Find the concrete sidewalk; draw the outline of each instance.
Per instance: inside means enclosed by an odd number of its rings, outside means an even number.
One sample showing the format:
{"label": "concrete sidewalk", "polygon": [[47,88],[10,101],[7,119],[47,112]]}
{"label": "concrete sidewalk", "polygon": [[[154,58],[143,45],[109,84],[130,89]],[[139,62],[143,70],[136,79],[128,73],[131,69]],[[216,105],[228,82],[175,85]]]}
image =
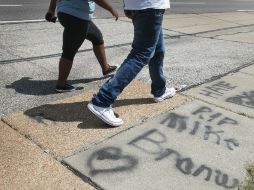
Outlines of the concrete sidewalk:
{"label": "concrete sidewalk", "polygon": [[[168,81],[176,85],[187,84],[188,89],[170,99],[158,104],[153,103],[150,94],[149,76],[146,67],[139,75],[124,91],[115,104],[114,110],[124,119],[125,124],[118,128],[109,128],[97,119],[87,110],[86,106],[93,94],[97,92],[103,80],[98,77],[98,68],[92,72],[79,73],[86,54],[88,67],[94,67],[88,61],[94,62],[91,47],[85,42],[76,60],[77,64],[73,74],[79,78],[83,75],[97,77],[99,81],[83,84],[85,91],[63,95],[45,94],[27,93],[14,82],[25,73],[19,73],[16,67],[31,67],[34,73],[36,69],[43,67],[42,74],[54,69],[52,61],[57,62],[60,44],[61,30],[57,29],[58,33],[47,23],[34,23],[23,25],[0,25],[2,40],[14,34],[15,41],[4,40],[1,48],[1,89],[3,89],[3,114],[0,125],[0,189],[139,189],[202,190],[236,189],[245,177],[245,165],[254,160],[254,88],[253,84],[254,78],[254,42],[253,38],[254,20],[254,13],[230,13],[166,15],[163,26],[166,40],[167,53],[165,71]],[[113,63],[120,63],[128,53],[132,36],[131,22],[122,17],[118,26],[110,19],[95,20],[102,28],[108,47],[108,54]],[[18,112],[17,108],[4,112],[8,104],[24,105]],[[25,41],[27,27],[30,28],[30,38],[37,40]],[[43,77],[35,76],[41,80],[55,76],[47,74]],[[11,83],[8,91],[4,91],[5,82]],[[14,89],[16,94],[6,101]],[[10,71],[15,67],[15,76]],[[20,99],[24,103],[17,103]],[[28,69],[26,75],[30,74]]]}

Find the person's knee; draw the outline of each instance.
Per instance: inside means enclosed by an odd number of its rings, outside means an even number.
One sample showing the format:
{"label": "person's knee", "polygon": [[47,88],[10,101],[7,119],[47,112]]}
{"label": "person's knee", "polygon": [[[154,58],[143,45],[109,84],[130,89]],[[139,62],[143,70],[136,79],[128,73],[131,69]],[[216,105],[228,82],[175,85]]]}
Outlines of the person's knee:
{"label": "person's knee", "polygon": [[93,46],[97,46],[104,45],[104,40],[96,40],[92,41]]}
{"label": "person's knee", "polygon": [[63,50],[61,58],[64,58],[68,60],[73,61],[74,57],[76,53],[76,51],[73,51],[73,49],[66,48],[64,49]]}
{"label": "person's knee", "polygon": [[104,40],[102,34],[100,33],[99,35],[98,33],[96,37],[92,37],[89,39],[87,39],[91,41],[93,45],[98,46],[99,45],[103,45],[104,44]]}
{"label": "person's knee", "polygon": [[165,49],[162,49],[155,51],[154,56],[164,56],[165,54]]}

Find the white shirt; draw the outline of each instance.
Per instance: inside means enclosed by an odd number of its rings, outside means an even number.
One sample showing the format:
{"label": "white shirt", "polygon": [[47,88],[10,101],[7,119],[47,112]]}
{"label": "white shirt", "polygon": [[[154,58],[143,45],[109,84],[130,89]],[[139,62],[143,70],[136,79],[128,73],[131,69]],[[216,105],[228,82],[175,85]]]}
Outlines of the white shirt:
{"label": "white shirt", "polygon": [[170,0],[124,0],[124,9],[127,10],[141,10],[149,8],[160,9],[166,9],[170,8]]}

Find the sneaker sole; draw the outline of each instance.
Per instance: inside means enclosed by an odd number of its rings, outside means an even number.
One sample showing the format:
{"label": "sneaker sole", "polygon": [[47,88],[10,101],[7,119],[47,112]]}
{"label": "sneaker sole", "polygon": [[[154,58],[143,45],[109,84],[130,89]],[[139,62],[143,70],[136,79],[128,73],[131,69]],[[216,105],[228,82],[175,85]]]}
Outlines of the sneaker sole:
{"label": "sneaker sole", "polygon": [[176,93],[176,91],[171,94],[167,96],[162,99],[155,99],[153,100],[157,103],[161,102],[166,99],[172,98]]}
{"label": "sneaker sole", "polygon": [[90,102],[87,106],[88,108],[91,112],[105,123],[111,126],[116,127],[117,127],[123,124],[123,122],[121,123],[113,123],[104,118],[103,115],[102,115],[97,111],[95,110],[91,103]]}
{"label": "sneaker sole", "polygon": [[116,68],[105,74],[102,75],[104,76],[108,76],[112,74],[116,71],[118,67],[116,67]]}
{"label": "sneaker sole", "polygon": [[71,92],[76,90],[75,87],[74,89],[68,90],[63,90],[55,89],[56,92],[60,93],[67,92]]}

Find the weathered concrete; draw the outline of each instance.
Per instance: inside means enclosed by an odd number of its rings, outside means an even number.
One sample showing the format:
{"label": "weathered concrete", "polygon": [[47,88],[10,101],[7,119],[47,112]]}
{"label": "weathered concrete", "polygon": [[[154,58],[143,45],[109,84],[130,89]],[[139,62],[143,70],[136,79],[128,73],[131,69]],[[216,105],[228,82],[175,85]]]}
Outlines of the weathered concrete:
{"label": "weathered concrete", "polygon": [[193,190],[201,189],[212,190],[237,189],[237,186],[245,176],[244,164],[253,158],[254,154],[253,134],[254,130],[254,121],[245,117],[236,114],[199,101],[194,101],[146,122],[114,137],[94,147],[64,159],[63,161],[84,175],[89,177],[97,184],[106,189],[120,189],[124,190],[135,189],[151,189],[162,190],[169,189],[180,190],[184,189]]}
{"label": "weathered concrete", "polygon": [[254,32],[251,32],[247,33],[239,33],[231,35],[222,35],[216,38],[219,39],[234,41],[241,42],[250,43],[254,43]]}
{"label": "weathered concrete", "polygon": [[205,101],[212,103],[216,105],[240,114],[246,115],[250,117],[254,117],[254,87],[251,83],[251,81],[254,81],[254,76],[248,74],[240,73],[231,74],[220,79],[200,86],[201,87],[194,88],[186,92],[186,94]]}
{"label": "weathered concrete", "polygon": [[197,36],[209,38],[230,41],[245,43],[254,43],[253,38],[253,34],[254,26],[252,25],[250,26],[244,26],[233,28],[214,31],[198,34]]}
{"label": "weathered concrete", "polygon": [[76,176],[64,166],[54,159],[45,153],[37,146],[29,141],[19,134],[14,130],[2,122],[0,122],[0,180],[0,189],[4,190],[37,189],[67,189],[65,190],[73,189],[77,189],[90,190],[95,189],[88,184],[84,182]]}
{"label": "weathered concrete", "polygon": [[[58,21],[56,24],[44,22],[46,23],[34,23],[15,25],[5,25],[5,27],[1,27],[1,32],[0,30],[1,38],[1,46],[3,49],[7,49],[9,53],[18,56],[22,58],[34,57],[39,56],[44,56],[61,53],[62,43],[62,36],[63,28]],[[133,34],[132,23],[123,22],[121,21],[117,22],[112,19],[95,19],[94,21],[102,31],[106,47],[107,46],[119,45],[119,39],[121,39],[121,43],[128,43],[132,40]],[[85,41],[79,50],[91,49],[92,47],[91,42]],[[5,60],[4,58],[0,60]],[[114,37],[117,36],[117,38]]]}
{"label": "weathered concrete", "polygon": [[[54,88],[56,83],[58,72],[58,62],[61,54],[62,40],[62,28],[58,22],[56,24],[43,22],[41,23],[17,24],[1,25],[0,35],[1,41],[0,70],[1,75],[0,78],[0,115],[13,113],[26,110],[35,107],[46,104],[55,100],[83,93],[83,91],[77,91],[69,93],[60,94],[56,93]],[[177,14],[173,15],[165,15],[164,26],[164,30],[166,53],[164,67],[164,72],[168,85],[180,85],[185,84],[188,86],[202,83],[212,77],[224,74],[249,63],[253,61],[254,48],[254,44],[239,42],[233,42],[229,40],[217,39],[228,34],[233,35],[242,30],[248,35],[253,30],[253,26],[245,26],[238,24],[236,29],[224,30],[228,23],[231,27],[233,22],[216,18],[209,17],[202,14]],[[133,35],[133,27],[131,22],[121,18],[117,23],[112,19],[94,19],[94,21],[102,31],[104,37],[107,55],[109,64],[120,66],[130,51]],[[69,77],[69,83],[82,88],[87,92],[91,86],[102,84],[105,79],[102,75],[100,67],[93,53],[90,42],[85,41],[75,58],[72,70]],[[198,34],[185,34],[174,31],[173,26],[177,26],[182,24],[183,29],[191,29],[196,27]],[[145,82],[150,81],[148,69],[146,66],[136,78]],[[220,31],[216,31],[217,34],[210,32],[218,29],[213,24],[222,23],[226,23],[219,27]],[[205,27],[211,24],[211,28]],[[208,37],[203,38],[207,34]]]}
{"label": "weathered concrete", "polygon": [[234,23],[241,25],[249,25],[254,24],[254,15],[249,12],[228,12],[226,13],[208,13],[202,14],[202,16],[216,19]]}
{"label": "weathered concrete", "polygon": [[254,65],[253,65],[251,66],[250,66],[240,70],[239,72],[247,74],[254,76]]}
{"label": "weathered concrete", "polygon": [[164,28],[187,34],[192,34],[206,32],[213,30],[217,30],[229,28],[246,25],[253,25],[254,23],[254,14],[241,12],[230,12],[226,13],[210,13],[196,14],[192,14],[166,15],[164,21]]}
{"label": "weathered concrete", "polygon": [[187,34],[191,34],[196,33],[203,32],[211,30],[215,30],[223,28],[227,28],[231,27],[240,26],[237,24],[228,22],[212,18],[210,18],[200,15],[194,15],[190,14],[192,15],[186,15],[186,17],[184,17],[170,18],[170,15],[167,15],[165,20],[164,21],[163,27],[168,29]]}
{"label": "weathered concrete", "polygon": [[159,104],[154,103],[150,94],[150,84],[137,81],[133,81],[121,95],[114,106],[114,110],[122,117],[126,124],[118,128],[110,128],[88,111],[87,105],[94,93],[96,93],[99,87],[95,87],[90,91],[79,95],[48,104],[33,108],[22,113],[18,113],[2,117],[4,121],[20,132],[20,133],[30,137],[34,142],[42,147],[45,151],[49,152],[60,159],[64,156],[68,155],[80,149],[89,147],[93,144],[113,135],[143,120],[157,115],[167,110],[171,109],[180,105],[187,100],[185,97],[178,95],[171,99]]}
{"label": "weathered concrete", "polygon": [[[64,157],[70,155],[78,154],[65,160],[83,174],[90,176],[99,185],[113,189],[131,188],[144,189],[185,189],[190,187],[194,189],[220,189],[224,186],[235,186],[244,176],[243,164],[249,160],[253,161],[253,120],[197,101],[175,111],[169,111],[186,101],[186,97],[179,95],[160,104],[155,104],[151,102],[148,70],[146,66],[137,77],[147,83],[136,81],[126,89],[115,105],[115,110],[125,121],[125,126],[115,129],[109,128],[88,112],[86,105],[105,78],[102,77],[100,68],[94,56],[89,42],[85,42],[77,56],[69,79],[71,84],[83,87],[85,92],[81,91],[59,94],[55,93],[54,88],[58,67],[57,63],[60,57],[62,28],[59,24],[45,23],[34,23],[32,24],[4,25],[0,31],[0,60],[1,64],[0,89],[0,113],[12,113],[16,111],[25,111],[3,117],[3,120],[16,130],[14,134],[20,133],[29,139],[31,143],[24,138],[19,141],[8,141],[7,137],[11,136],[9,130],[0,130],[2,158],[8,171],[0,170],[5,172],[4,186],[13,178],[25,183],[32,184],[30,189],[41,189],[36,184],[46,183],[48,175],[55,175],[47,182],[54,185],[48,189],[62,188],[58,179],[71,179],[63,182],[67,189],[71,189],[73,179],[68,177],[69,174],[64,167],[51,158],[47,161],[43,156],[53,156],[60,160]],[[166,51],[164,71],[168,83],[192,85],[202,83],[214,76],[221,76],[231,71],[253,62],[254,45],[252,40],[254,14],[244,13],[214,14],[181,14],[165,16],[164,29]],[[130,51],[133,34],[133,27],[129,20],[120,18],[121,22],[116,22],[112,19],[98,19],[94,20],[103,31],[109,63],[120,65]],[[212,86],[221,80],[209,84],[217,95],[237,96],[239,92],[244,92],[248,90],[249,99],[240,106],[223,105],[220,100],[212,101],[205,97],[190,95],[200,99],[215,104],[228,110],[252,117],[253,95],[252,97],[253,66],[241,70],[240,74],[226,82],[232,82],[238,86],[231,90],[231,94],[227,94],[227,88],[216,89],[218,85]],[[47,155],[38,148],[39,153],[22,145],[23,140],[35,147],[39,146]],[[24,176],[34,168],[36,177],[23,180]],[[42,166],[37,170],[34,160],[44,163],[49,162],[49,166]],[[62,168],[68,175],[62,176],[53,172],[63,173],[61,169],[55,169],[51,163],[56,163],[56,167]],[[153,129],[146,139],[139,136]],[[115,135],[112,140],[106,141],[98,146],[94,145]],[[137,136],[141,137],[133,144],[127,144]],[[23,165],[19,166],[16,154],[20,156]],[[2,139],[7,139],[3,143],[3,148],[13,153],[6,153],[2,149]],[[13,165],[14,169],[8,164],[11,158],[14,158]],[[79,182],[74,182],[74,186],[81,190]],[[165,111],[169,112],[157,118],[155,116]],[[169,149],[176,150],[175,154],[169,155]],[[201,114],[194,114],[199,108],[203,109]],[[100,148],[107,146],[111,147],[98,152]],[[202,92],[208,89],[204,84]],[[144,120],[144,125],[136,126]],[[60,101],[47,104],[57,99]],[[134,125],[133,129],[125,130]],[[147,117],[151,119],[146,123]],[[66,96],[74,96],[66,99]],[[15,135],[12,139],[18,139]],[[223,176],[219,172],[227,174]],[[230,90],[231,84],[227,86]]]}

